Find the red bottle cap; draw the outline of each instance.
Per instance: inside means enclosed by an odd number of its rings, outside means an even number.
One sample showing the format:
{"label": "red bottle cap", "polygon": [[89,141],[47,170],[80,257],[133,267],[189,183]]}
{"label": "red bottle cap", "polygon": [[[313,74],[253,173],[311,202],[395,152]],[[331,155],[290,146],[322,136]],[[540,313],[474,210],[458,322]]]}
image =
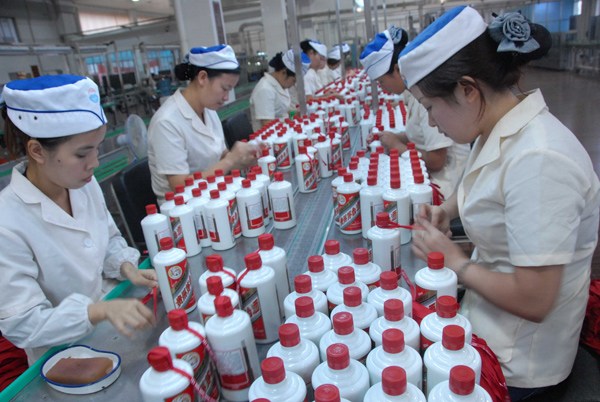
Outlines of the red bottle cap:
{"label": "red bottle cap", "polygon": [[390,222],[390,218],[388,213],[386,212],[380,212],[376,214],[376,225],[379,227],[384,227],[388,226]]}
{"label": "red bottle cap", "polygon": [[451,318],[456,316],[458,311],[459,306],[455,297],[450,296],[446,295],[445,296],[441,296],[437,298],[436,303],[436,312],[440,317],[445,318]]}
{"label": "red bottle cap", "polygon": [[307,318],[313,316],[315,312],[313,299],[307,296],[302,296],[295,300],[295,311],[297,316],[301,318]]}
{"label": "red bottle cap", "polygon": [[212,272],[216,272],[224,270],[223,269],[224,264],[223,261],[222,256],[218,254],[210,254],[212,255],[208,255],[205,259],[205,262],[208,270]]}
{"label": "red bottle cap", "polygon": [[274,180],[278,182],[284,181],[283,173],[281,172],[275,172],[274,176]]}
{"label": "red bottle cap", "polygon": [[228,184],[228,185],[233,183],[233,176],[231,175],[226,175],[225,178],[225,183]]}
{"label": "red bottle cap", "polygon": [[199,185],[197,187],[202,190],[202,191],[207,190],[208,186],[207,182],[205,181],[203,181],[197,184]]}
{"label": "red bottle cap", "polygon": [[294,323],[287,323],[281,325],[278,330],[280,342],[282,346],[287,347],[292,347],[298,345],[300,342],[300,334],[298,326]]}
{"label": "red bottle cap", "polygon": [[397,189],[401,188],[401,182],[399,177],[392,177],[390,181],[390,187],[393,189]]}
{"label": "red bottle cap", "polygon": [[165,250],[169,250],[173,248],[173,239],[170,237],[164,237],[159,240],[160,250],[167,251]]}
{"label": "red bottle cap", "polygon": [[214,172],[216,177],[220,177],[224,175],[224,173],[223,169],[215,169],[215,171]]}
{"label": "red bottle cap", "polygon": [[339,253],[340,251],[340,245],[339,241],[335,240],[329,240],[325,242],[325,253],[329,255],[335,255]]}
{"label": "red bottle cap", "polygon": [[256,270],[260,269],[262,265],[262,261],[260,255],[256,252],[254,252],[249,254],[244,257],[245,264],[247,269],[252,270]]}
{"label": "red bottle cap", "polygon": [[324,264],[322,256],[318,255],[314,255],[307,258],[308,265],[308,269],[309,271],[314,273],[321,272],[324,270]]}
{"label": "red bottle cap", "polygon": [[382,372],[382,388],[384,393],[390,396],[400,396],[406,392],[407,384],[406,372],[403,368],[396,366],[390,366],[385,368]]}
{"label": "red bottle cap", "polygon": [[422,173],[417,173],[413,175],[414,179],[414,183],[416,184],[420,184],[424,183],[424,177]]}
{"label": "red bottle cap", "polygon": [[201,196],[201,189],[197,187],[192,189],[192,195],[195,199],[196,198]]}
{"label": "red bottle cap", "polygon": [[250,188],[251,186],[251,181],[247,179],[243,179],[245,180],[242,180],[242,187],[245,188]]}
{"label": "red bottle cap", "polygon": [[285,378],[285,373],[284,364],[282,359],[278,357],[268,357],[261,362],[261,369],[264,381],[268,384],[277,384],[282,382]]}
{"label": "red bottle cap", "polygon": [[301,275],[297,275],[294,279],[294,288],[297,293],[302,294],[310,293],[312,289],[312,283],[310,275],[302,274]]}
{"label": "red bottle cap", "polygon": [[274,238],[272,234],[268,233],[266,234],[262,234],[258,236],[258,241],[259,249],[262,250],[269,250],[273,249],[274,245]]}
{"label": "red bottle cap", "polygon": [[219,190],[211,190],[210,193],[210,198],[213,199],[218,199],[220,196]]}
{"label": "red bottle cap", "polygon": [[179,196],[175,196],[174,201],[175,201],[175,205],[179,206],[184,204],[184,200],[183,196],[177,195]]}
{"label": "red bottle cap", "polygon": [[369,261],[369,257],[368,250],[365,248],[355,248],[353,251],[353,259],[355,264],[360,265],[364,265],[368,263]]}
{"label": "red bottle cap", "polygon": [[172,357],[168,348],[161,346],[157,346],[150,350],[147,356],[147,359],[151,367],[155,370],[160,372],[164,372],[170,370],[173,366]]}
{"label": "red bottle cap", "polygon": [[234,310],[232,305],[231,300],[228,296],[217,296],[214,301],[214,303],[216,314],[220,317],[227,317],[232,315]]}
{"label": "red bottle cap", "polygon": [[402,301],[398,299],[389,299],[384,302],[384,316],[386,320],[395,322],[403,319],[405,314],[404,311],[404,306]]}
{"label": "red bottle cap", "polygon": [[376,149],[377,152],[381,154],[382,154],[386,151],[385,150],[383,146],[377,146]]}
{"label": "red bottle cap", "polygon": [[175,193],[171,191],[165,193],[165,199],[166,201],[170,201],[174,199],[174,197]]}
{"label": "red bottle cap", "polygon": [[252,181],[256,180],[256,173],[253,172],[249,172],[247,175],[247,179],[250,179],[248,180]]}
{"label": "red bottle cap", "polygon": [[220,276],[216,275],[214,276],[208,277],[206,281],[208,293],[214,296],[218,296],[222,294],[224,290],[222,279]]}
{"label": "red bottle cap", "polygon": [[343,301],[345,306],[350,307],[356,307],[361,305],[362,301],[362,296],[360,287],[355,286],[350,286],[343,289]]}
{"label": "red bottle cap", "polygon": [[428,267],[431,269],[440,269],[444,267],[444,254],[440,252],[430,252],[428,255],[427,259]]}
{"label": "red bottle cap", "polygon": [[185,186],[183,185],[177,185],[175,188],[175,193],[178,194],[184,193],[185,189]]}
{"label": "red bottle cap", "polygon": [[145,206],[147,215],[157,214],[157,206],[154,204],[149,204]]}
{"label": "red bottle cap", "polygon": [[338,273],[338,282],[341,284],[353,284],[355,281],[355,273],[353,268],[349,266],[344,266],[339,268]]}
{"label": "red bottle cap", "polygon": [[186,311],[183,309],[174,309],[167,313],[169,325],[173,330],[178,331],[184,330],[188,325],[188,317]]}
{"label": "red bottle cap", "polygon": [[235,169],[231,171],[231,173],[234,178],[242,176],[241,175],[241,173],[239,169]]}
{"label": "red bottle cap", "polygon": [[381,273],[380,278],[380,285],[383,290],[394,290],[398,288],[398,276],[396,272],[392,271],[385,271]]}
{"label": "red bottle cap", "polygon": [[219,191],[223,191],[227,190],[227,184],[224,182],[219,182],[218,184],[217,182],[217,187]]}
{"label": "red bottle cap", "polygon": [[327,364],[331,369],[336,370],[340,370],[344,369],[348,367],[350,363],[349,349],[345,344],[339,343],[335,343],[326,348]]}
{"label": "red bottle cap", "polygon": [[474,370],[470,367],[463,365],[458,365],[451,368],[449,378],[449,387],[451,391],[455,394],[460,395],[468,395],[472,394],[475,388],[475,378],[476,376]]}
{"label": "red bottle cap", "polygon": [[415,150],[416,148],[416,147],[415,143],[411,142],[409,142],[405,145],[407,145],[407,149],[410,150]]}
{"label": "red bottle cap", "polygon": [[344,178],[344,182],[346,183],[351,182],[353,181],[353,177],[352,173],[347,173],[343,176]]}
{"label": "red bottle cap", "polygon": [[388,353],[394,354],[399,353],[403,351],[405,347],[405,343],[404,334],[401,330],[394,328],[390,328],[383,331],[382,338],[382,346],[384,351]]}
{"label": "red bottle cap", "polygon": [[334,332],[339,335],[346,335],[351,334],[354,330],[354,326],[353,317],[351,313],[347,312],[339,312],[334,315],[332,320]]}
{"label": "red bottle cap", "polygon": [[195,180],[199,180],[203,178],[203,176],[202,172],[197,171],[199,172],[193,172],[193,177]]}
{"label": "red bottle cap", "polygon": [[335,385],[331,384],[323,384],[316,388],[314,394],[315,402],[341,402],[340,394],[338,389]]}
{"label": "red bottle cap", "polygon": [[371,174],[370,170],[367,178],[367,182],[368,186],[376,186],[377,184],[377,178],[376,174]]}
{"label": "red bottle cap", "polygon": [[193,177],[188,177],[184,179],[184,182],[186,187],[191,186],[192,186],[194,181]]}
{"label": "red bottle cap", "polygon": [[442,339],[442,343],[443,347],[449,350],[459,350],[464,347],[465,339],[465,332],[463,328],[457,325],[448,325],[443,328]]}

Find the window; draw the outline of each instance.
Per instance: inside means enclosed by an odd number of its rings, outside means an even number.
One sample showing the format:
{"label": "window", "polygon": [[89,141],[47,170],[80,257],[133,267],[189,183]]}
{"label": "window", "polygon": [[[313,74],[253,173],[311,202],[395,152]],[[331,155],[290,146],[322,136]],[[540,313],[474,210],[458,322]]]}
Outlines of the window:
{"label": "window", "polygon": [[106,13],[97,12],[79,11],[79,19],[82,33],[86,33],[97,32],[116,28],[122,25],[126,25],[130,24],[130,17],[125,13],[120,14],[116,13],[112,13],[104,12]]}
{"label": "window", "polygon": [[19,40],[15,27],[13,18],[0,17],[0,43],[15,43],[19,42]]}
{"label": "window", "polygon": [[573,15],[578,16],[576,15],[581,15],[582,11],[582,0],[575,0],[573,6]]}

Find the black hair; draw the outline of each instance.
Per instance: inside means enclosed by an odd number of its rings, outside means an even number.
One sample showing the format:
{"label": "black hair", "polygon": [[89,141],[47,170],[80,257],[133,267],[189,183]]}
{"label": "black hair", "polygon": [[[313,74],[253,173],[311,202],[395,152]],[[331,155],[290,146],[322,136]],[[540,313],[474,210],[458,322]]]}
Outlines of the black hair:
{"label": "black hair", "polygon": [[328,58],[327,60],[327,64],[331,67],[341,63],[343,61],[340,59]]}
{"label": "black hair", "polygon": [[[531,36],[541,45],[538,49],[529,53],[505,52],[497,52],[498,42],[493,40],[488,30],[459,51],[417,83],[418,87],[425,96],[447,98],[454,99],[454,91],[463,76],[469,76],[475,80],[474,88],[481,93],[480,82],[485,84],[495,91],[500,91],[508,89],[518,84],[522,74],[521,70],[528,62],[541,58],[547,54],[552,44],[552,39],[548,30],[540,25],[530,23],[531,29]],[[485,101],[482,96],[482,111],[485,106]]]}
{"label": "black hair", "polygon": [[240,75],[240,68],[232,70],[224,69],[210,69],[205,67],[201,67],[194,65],[190,63],[184,62],[176,65],[174,69],[174,73],[177,79],[181,81],[185,81],[187,80],[191,81],[196,78],[200,71],[205,71],[209,79],[219,76],[223,74],[233,74]]}
{"label": "black hair", "polygon": [[7,113],[7,108],[5,105],[2,109],[2,116],[4,120],[4,137],[7,151],[11,160],[27,154],[26,150],[27,142],[32,139],[36,139],[44,149],[51,151],[55,150],[58,146],[68,141],[72,136],[66,136],[50,138],[34,138],[25,133],[16,126],[9,117]]}
{"label": "black hair", "polygon": [[310,50],[317,52],[316,51],[312,46],[309,39],[300,42],[300,48],[301,48],[303,52],[307,53],[307,55]]}
{"label": "black hair", "polygon": [[287,67],[283,61],[283,53],[279,51],[269,62],[269,66],[273,68],[276,72],[277,71],[285,70],[287,76],[290,77],[295,77],[295,73],[289,69]]}
{"label": "black hair", "polygon": [[389,69],[385,74],[391,74],[394,72],[394,68],[398,62],[398,58],[401,52],[405,47],[408,42],[408,35],[405,30],[400,28],[398,31],[398,39],[394,40],[394,49]]}

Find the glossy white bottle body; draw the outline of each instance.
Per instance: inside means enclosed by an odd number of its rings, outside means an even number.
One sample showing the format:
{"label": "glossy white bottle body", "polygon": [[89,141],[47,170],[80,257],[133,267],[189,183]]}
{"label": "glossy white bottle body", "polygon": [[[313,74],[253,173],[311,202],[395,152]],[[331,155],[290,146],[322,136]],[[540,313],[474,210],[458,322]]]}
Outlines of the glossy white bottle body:
{"label": "glossy white bottle body", "polygon": [[256,188],[242,188],[237,192],[236,196],[241,226],[242,234],[245,237],[256,237],[264,233],[265,233],[264,212],[261,193]]}
{"label": "glossy white bottle body", "polygon": [[[390,220],[401,225],[410,225],[411,221],[411,200],[409,192],[402,188],[398,189],[387,189],[382,195],[384,206],[384,211],[389,212]],[[400,238],[401,244],[405,244],[409,243],[412,237],[412,233],[410,229],[402,228],[400,229]]]}
{"label": "glossy white bottle body", "polygon": [[350,266],[354,268],[355,277],[357,282],[363,283],[368,286],[369,291],[373,290],[379,287],[379,282],[382,270],[380,266],[375,263],[369,261],[365,264],[358,264],[353,262]]}
{"label": "glossy white bottle body", "polygon": [[368,248],[370,249],[373,263],[377,264],[381,269],[381,271],[387,271],[392,270],[399,273],[401,268],[400,250],[401,240],[400,229],[393,229],[381,228],[377,226],[372,226],[367,233]]}
{"label": "glossy white bottle body", "polygon": [[420,325],[421,339],[421,351],[426,349],[433,343],[441,341],[442,339],[443,328],[448,325],[457,325],[461,327],[465,330],[465,343],[471,344],[472,338],[472,326],[469,320],[462,315],[457,313],[456,316],[449,318],[440,317],[437,313],[432,313],[423,318]]}
{"label": "glossy white bottle body", "polygon": [[459,365],[464,365],[473,369],[475,373],[475,383],[479,384],[480,380],[482,361],[478,351],[469,344],[464,344],[463,348],[459,350],[450,350],[443,347],[442,342],[436,342],[426,350],[423,358],[423,362],[426,368],[426,377],[423,391],[428,396],[430,390],[443,381],[449,380],[450,371],[452,367]]}
{"label": "glossy white bottle body", "polygon": [[268,384],[261,377],[254,381],[249,391],[249,400],[252,401],[259,398],[266,398],[271,402],[304,402],[306,397],[307,390],[304,382],[300,376],[293,372],[286,372],[286,377],[282,382],[275,384]]}
{"label": "glossy white bottle body", "polygon": [[446,267],[439,269],[432,269],[428,267],[424,267],[416,272],[414,280],[415,284],[418,286],[417,293],[417,301],[418,301],[428,306],[434,303],[437,298],[441,296],[453,296],[456,300],[457,294],[457,276],[455,272]]}
{"label": "glossy white bottle body", "polygon": [[186,253],[188,257],[195,256],[201,252],[201,247],[199,243],[194,220],[194,211],[192,207],[184,204],[180,205],[176,205],[169,213],[173,231],[174,243],[178,248],[181,244],[181,239],[184,240]]}
{"label": "glossy white bottle body", "polygon": [[346,287],[355,286],[359,287],[361,291],[362,301],[363,303],[367,301],[369,290],[367,286],[364,283],[357,281],[351,284],[341,284],[337,281],[329,287],[326,295],[328,300],[328,305],[330,312],[336,307],[343,304],[343,291]]}
{"label": "glossy white bottle body", "polygon": [[371,350],[371,340],[365,331],[355,327],[352,333],[344,335],[337,334],[333,329],[323,335],[319,343],[319,348],[321,359],[322,361],[326,361],[327,355],[326,351],[329,346],[335,343],[340,343],[344,344],[349,348],[350,358],[364,363],[368,354]]}
{"label": "glossy white bottle body", "polygon": [[344,304],[341,304],[337,306],[332,310],[331,315],[332,317],[336,314],[340,312],[347,312],[352,314],[355,329],[362,329],[368,333],[371,324],[377,317],[377,313],[374,307],[367,303],[363,301],[359,306],[355,306],[351,307]]}
{"label": "glossy white bottle body", "polygon": [[[209,293],[204,293],[199,299],[197,304],[202,324],[205,325],[209,318],[216,314],[215,309],[214,302],[217,296],[215,296]],[[228,296],[230,299],[234,309],[240,309],[239,300],[239,296],[237,292],[231,289],[226,288],[221,292],[220,296]]]}
{"label": "glossy white bottle body", "polygon": [[381,382],[380,382],[373,385],[368,391],[364,398],[364,402],[426,402],[426,399],[422,392],[417,387],[410,383],[407,383],[407,388],[404,394],[395,396],[388,395],[384,393]]}
{"label": "glossy white bottle body", "polygon": [[275,356],[279,357],[283,360],[286,371],[295,373],[301,377],[305,384],[310,385],[311,381],[311,376],[316,367],[320,364],[319,352],[317,347],[312,341],[302,338],[299,344],[291,347],[283,347],[279,341],[270,347],[267,353],[267,357],[271,357]]}
{"label": "glossy white bottle body", "polygon": [[343,266],[350,266],[352,263],[352,258],[347,254],[341,252],[334,255],[330,255],[326,253],[322,254],[325,269],[332,270],[336,275],[339,268]]}
{"label": "glossy white bottle body", "polygon": [[419,353],[413,348],[406,346],[402,352],[396,353],[389,353],[383,350],[383,346],[378,346],[369,353],[366,362],[366,366],[369,372],[371,384],[374,384],[382,381],[382,373],[385,368],[389,366],[397,366],[403,368],[406,372],[407,382],[412,384],[421,390],[422,386],[423,363]]}
{"label": "glossy white bottle body", "polygon": [[[140,379],[139,384],[143,402],[163,402],[166,400],[177,400],[174,398],[181,398],[181,400],[193,400],[194,390],[188,378],[172,370],[160,372],[152,368],[148,368],[142,375]],[[180,359],[173,359],[173,366],[193,376],[193,370],[190,364]]]}
{"label": "glossy white bottle body", "polygon": [[412,297],[409,291],[399,286],[395,289],[391,290],[387,290],[380,287],[371,290],[367,298],[367,302],[375,307],[380,318],[384,315],[384,304],[386,300],[395,299],[402,301],[404,308],[405,316],[412,317]]}
{"label": "glossy white bottle body", "polygon": [[[186,253],[178,248],[174,247],[168,250],[163,250],[156,254],[151,263],[155,269],[162,298],[165,308],[167,312],[177,308],[184,308],[188,314],[196,308],[195,297],[192,282],[192,277],[190,269],[187,262]],[[182,300],[180,304],[177,299],[181,296]]]}
{"label": "glossy white bottle body", "polygon": [[388,320],[384,317],[380,317],[373,321],[369,330],[369,334],[376,346],[381,346],[383,333],[386,329],[400,329],[404,334],[405,345],[409,346],[418,351],[420,347],[420,337],[419,324],[410,317],[405,316],[404,318],[398,321],[392,321]]}
{"label": "glossy white bottle body", "polygon": [[275,181],[269,185],[268,190],[273,217],[273,227],[280,230],[289,229],[295,227],[297,223],[297,219],[292,186],[290,182],[286,181]]}
{"label": "glossy white bottle body", "polygon": [[317,272],[306,271],[303,274],[309,275],[311,278],[313,289],[315,289],[326,293],[330,289],[333,284],[337,283],[337,279],[336,275],[332,272],[328,270],[324,269],[323,271]]}
{"label": "glossy white bottle body", "polygon": [[199,288],[201,295],[208,293],[207,283],[207,279],[213,276],[219,276],[221,279],[224,288],[228,288],[235,291],[236,287],[236,283],[235,282],[237,275],[233,269],[227,267],[223,267],[223,271],[211,272],[213,271],[208,270],[201,274],[198,281],[199,283]]}
{"label": "glossy white bottle body", "polygon": [[362,225],[362,235],[366,240],[368,231],[375,225],[375,218],[378,212],[382,212],[384,207],[382,195],[384,191],[382,187],[375,185],[362,188],[360,192],[361,221]]}
{"label": "glossy white bottle body", "polygon": [[300,332],[301,338],[310,340],[316,344],[314,345],[319,345],[321,339],[327,332],[331,330],[332,326],[331,322],[328,316],[325,314],[316,311],[311,317],[299,317],[295,314],[285,321],[288,323],[293,323],[297,325]]}
{"label": "glossy white bottle body", "polygon": [[289,275],[287,267],[287,256],[285,251],[282,247],[273,246],[273,248],[269,250],[259,250],[259,254],[264,265],[270,267],[274,270],[275,278],[275,283],[277,294],[278,309],[280,310],[282,318],[284,315],[284,301],[287,295],[290,294],[289,279]]}
{"label": "glossy white bottle body", "polygon": [[332,176],[332,152],[331,145],[328,140],[324,142],[317,142],[314,146],[317,150],[319,158],[319,163],[320,175],[323,179]]}
{"label": "glossy white bottle body", "polygon": [[333,370],[327,366],[327,362],[321,363],[314,371],[312,377],[312,384],[314,389],[323,384],[333,384],[339,389],[341,397],[347,399],[352,402],[358,402],[363,401],[364,396],[369,388],[369,379],[368,372],[365,366],[357,361],[351,358],[349,366],[347,368],[339,370]]}
{"label": "glossy white bottle body", "polygon": [[141,225],[147,249],[151,260],[153,259],[156,254],[161,250],[159,245],[160,239],[167,237],[172,237],[172,230],[168,217],[162,214],[157,213],[148,215],[141,220]]}
{"label": "glossy white bottle body", "polygon": [[315,289],[313,289],[307,293],[298,293],[295,291],[286,296],[284,300],[284,311],[286,320],[295,314],[295,300],[300,297],[306,296],[312,298],[315,310],[324,314],[329,314],[328,308],[327,299],[323,292]]}
{"label": "glossy white bottle body", "polygon": [[345,182],[337,187],[338,199],[338,208],[340,231],[345,234],[353,234],[362,233],[362,228],[360,196],[361,185],[353,181],[351,182]]}
{"label": "glossy white bottle body", "polygon": [[428,400],[430,402],[492,402],[492,399],[487,391],[478,384],[475,384],[475,387],[473,391],[470,395],[457,395],[450,390],[449,381],[443,381],[435,386],[429,393]]}
{"label": "glossy white bottle body", "polygon": [[229,206],[229,202],[221,197],[216,199],[212,199],[204,206],[206,223],[211,241],[211,247],[216,251],[220,251],[229,249],[235,246],[235,240],[229,220],[229,214],[228,210]]}
{"label": "glossy white bottle body", "polygon": [[298,187],[298,191],[301,193],[308,193],[313,192],[317,190],[317,178],[315,174],[314,163],[314,158],[310,157],[305,154],[298,154],[295,158],[296,166],[296,171]]}
{"label": "glossy white bottle body", "polygon": [[204,206],[208,203],[209,199],[208,197],[194,197],[189,200],[187,204],[193,209],[194,213],[194,221],[197,238],[199,243],[201,247],[207,247],[211,246],[211,242],[206,223],[205,213],[204,210]]}

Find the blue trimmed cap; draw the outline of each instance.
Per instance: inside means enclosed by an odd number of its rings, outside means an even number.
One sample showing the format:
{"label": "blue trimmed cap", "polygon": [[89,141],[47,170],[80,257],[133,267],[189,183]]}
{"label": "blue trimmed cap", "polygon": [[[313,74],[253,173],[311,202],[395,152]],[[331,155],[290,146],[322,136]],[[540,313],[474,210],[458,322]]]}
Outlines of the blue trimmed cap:
{"label": "blue trimmed cap", "polygon": [[459,51],[478,37],[487,29],[487,25],[479,13],[473,8],[466,6],[459,6],[448,11],[423,30],[413,41],[409,43],[401,53],[399,59],[399,70],[408,88],[413,86]]}
{"label": "blue trimmed cap", "polygon": [[327,57],[327,47],[323,44],[315,40],[309,40],[309,43],[310,45],[316,52],[325,57]]}
{"label": "blue trimmed cap", "polygon": [[239,64],[232,48],[228,45],[215,45],[217,46],[205,47],[195,47],[191,49],[187,56],[188,62],[193,65],[206,68],[212,69],[235,70],[239,68]]}
{"label": "blue trimmed cap", "polygon": [[[296,74],[295,68],[295,64],[293,48],[288,50],[282,56],[282,60],[287,69],[288,69]],[[306,53],[302,52],[301,51],[302,73],[306,74],[310,66],[310,59]]]}
{"label": "blue trimmed cap", "polygon": [[62,137],[86,132],[97,129],[106,123],[106,117],[101,105],[98,87],[91,79],[82,76],[68,75],[49,75],[29,79],[12,81],[5,85],[2,95],[7,107],[7,113],[12,122],[23,132],[33,138],[51,138]]}
{"label": "blue trimmed cap", "polygon": [[341,60],[341,52],[340,47],[341,46],[337,45],[333,47],[332,48],[328,53],[327,57],[328,59]]}
{"label": "blue trimmed cap", "polygon": [[366,46],[360,56],[360,61],[369,77],[372,81],[376,80],[389,71],[392,62],[392,58],[394,50],[394,45],[388,30],[377,34],[373,40]]}
{"label": "blue trimmed cap", "polygon": [[346,43],[342,43],[342,49],[341,47],[342,53],[349,53],[351,50],[350,46]]}

